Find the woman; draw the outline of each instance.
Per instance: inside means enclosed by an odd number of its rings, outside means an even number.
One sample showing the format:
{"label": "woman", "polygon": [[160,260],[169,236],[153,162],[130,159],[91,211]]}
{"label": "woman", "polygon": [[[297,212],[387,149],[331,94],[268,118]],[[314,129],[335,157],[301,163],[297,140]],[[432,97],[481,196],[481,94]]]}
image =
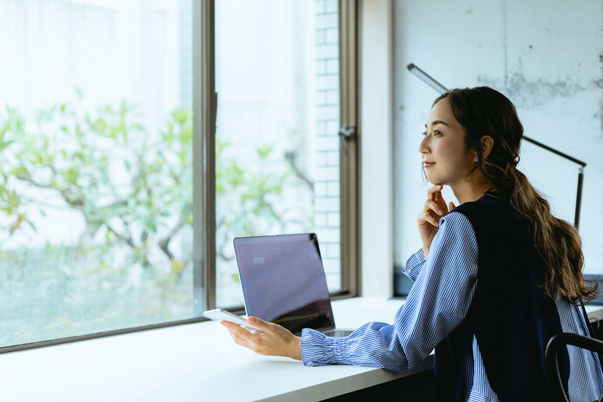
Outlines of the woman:
{"label": "woman", "polygon": [[[583,300],[590,301],[596,297],[599,285],[589,286],[582,275],[583,257],[580,238],[576,229],[566,222],[552,216],[548,203],[516,168],[523,129],[514,106],[505,96],[490,88],[453,89],[435,100],[419,147],[428,181],[434,185],[417,220],[423,247],[408,260],[405,272],[415,283],[405,303],[397,313],[393,325],[374,322],[366,324],[346,338],[330,338],[306,328],[299,339],[280,326],[251,317],[247,321],[267,332],[261,336],[253,335],[237,326],[224,322],[236,343],[261,354],[286,356],[303,361],[304,365],[348,364],[381,367],[398,372],[406,372],[422,361],[435,349],[435,380],[438,399],[461,401],[552,401],[544,370],[544,350],[549,339],[562,331],[589,336],[588,325],[580,307]],[[603,389],[603,378],[598,357],[593,353],[571,347],[560,352],[559,365],[564,385],[572,401],[595,401]],[[461,205],[446,204],[441,193],[444,185],[449,185]]]}

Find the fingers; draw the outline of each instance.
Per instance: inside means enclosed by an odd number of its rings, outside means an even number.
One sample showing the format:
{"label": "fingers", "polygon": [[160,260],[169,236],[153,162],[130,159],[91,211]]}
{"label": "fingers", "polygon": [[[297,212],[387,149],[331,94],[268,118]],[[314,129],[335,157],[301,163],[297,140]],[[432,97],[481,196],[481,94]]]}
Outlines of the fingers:
{"label": "fingers", "polygon": [[456,207],[454,203],[453,202],[449,202],[449,211],[451,211],[455,209]]}
{"label": "fingers", "polygon": [[301,360],[300,343],[300,338],[296,337],[289,331],[280,325],[271,323],[261,320],[256,317],[249,317],[254,319],[248,319],[248,323],[261,329],[266,332],[262,336],[252,334],[237,325],[227,322],[220,322],[229,329],[229,333],[235,343],[261,355],[278,356],[290,357],[291,359]]}
{"label": "fingers", "polygon": [[445,206],[443,207],[434,200],[429,199],[425,203],[423,212],[419,216],[419,221],[424,221],[429,223],[434,226],[439,227],[439,219],[448,212]]}
{"label": "fingers", "polygon": [[427,212],[432,211],[436,214],[440,216],[443,216],[447,211],[443,210],[441,206],[435,201],[431,200],[427,200],[425,204],[425,206],[424,211]]}
{"label": "fingers", "polygon": [[430,187],[427,192],[428,198],[429,199],[436,201],[438,198],[438,196],[443,188],[443,186],[441,185],[435,185],[431,187]]}
{"label": "fingers", "polygon": [[248,323],[254,326],[263,330],[269,330],[270,328],[273,324],[265,321],[259,318],[251,316],[247,320]]}
{"label": "fingers", "polygon": [[443,185],[433,185],[428,191],[428,199],[434,201],[439,205],[441,209],[446,209],[447,205],[442,196]]}
{"label": "fingers", "polygon": [[236,344],[248,348],[252,347],[251,346],[249,342],[243,338],[239,336],[234,332],[231,330],[229,330],[229,333],[232,338]]}
{"label": "fingers", "polygon": [[255,335],[250,332],[246,329],[236,324],[231,323],[227,321],[221,321],[221,324],[229,329],[230,332],[247,341],[255,344],[258,340],[260,335]]}
{"label": "fingers", "polygon": [[419,216],[419,220],[421,220],[427,222],[436,227],[440,226],[439,225],[439,218],[435,218],[432,214],[431,212],[424,212]]}
{"label": "fingers", "polygon": [[234,329],[239,328],[239,326],[235,324],[228,321],[221,321],[220,324],[224,326],[230,330],[231,329],[236,330]]}
{"label": "fingers", "polygon": [[221,324],[228,328],[230,335],[236,344],[257,353],[262,354],[260,346],[261,340],[260,335],[256,335],[252,334],[247,330],[235,324],[226,321],[222,321]]}
{"label": "fingers", "polygon": [[237,345],[244,347],[254,352],[262,355],[266,354],[259,343],[260,340],[257,342],[250,341],[244,338],[243,338],[236,333],[229,329],[229,333]]}

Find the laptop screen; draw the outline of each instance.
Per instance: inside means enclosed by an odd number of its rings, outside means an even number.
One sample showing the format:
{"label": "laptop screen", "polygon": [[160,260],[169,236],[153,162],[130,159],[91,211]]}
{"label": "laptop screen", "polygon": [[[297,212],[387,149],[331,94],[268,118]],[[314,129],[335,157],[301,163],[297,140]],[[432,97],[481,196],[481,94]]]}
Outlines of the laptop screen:
{"label": "laptop screen", "polygon": [[305,328],[317,328],[335,327],[331,304],[316,234],[298,234],[296,235],[286,235],[234,238],[234,246],[248,315],[258,317],[264,320],[279,324],[293,332],[298,332]]}

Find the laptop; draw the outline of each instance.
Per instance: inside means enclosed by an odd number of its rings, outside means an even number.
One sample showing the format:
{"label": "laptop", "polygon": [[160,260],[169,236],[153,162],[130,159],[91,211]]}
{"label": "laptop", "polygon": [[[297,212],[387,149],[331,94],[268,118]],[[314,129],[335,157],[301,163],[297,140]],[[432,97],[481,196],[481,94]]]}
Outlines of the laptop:
{"label": "laptop", "polygon": [[340,337],[349,335],[353,330],[336,328],[327,284],[316,233],[266,236],[235,238],[233,242],[244,296],[247,314],[281,325],[297,335],[301,334],[302,328],[311,328],[321,332],[328,336]]}

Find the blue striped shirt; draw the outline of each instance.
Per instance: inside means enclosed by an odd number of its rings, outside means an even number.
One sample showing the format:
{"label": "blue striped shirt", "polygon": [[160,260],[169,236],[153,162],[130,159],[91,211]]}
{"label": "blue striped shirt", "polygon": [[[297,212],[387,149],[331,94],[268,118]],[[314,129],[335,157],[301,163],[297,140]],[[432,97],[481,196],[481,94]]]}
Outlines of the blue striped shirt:
{"label": "blue striped shirt", "polygon": [[[301,352],[304,365],[315,366],[334,364],[347,364],[383,368],[400,373],[408,372],[431,354],[437,344],[446,338],[463,320],[467,313],[477,284],[478,264],[478,245],[472,225],[463,214],[452,212],[440,219],[439,229],[431,244],[429,256],[425,260],[422,249],[411,256],[403,272],[415,282],[405,302],[396,314],[393,325],[379,322],[367,323],[345,338],[332,338],[311,329],[304,329],[302,333]],[[569,396],[571,401],[590,401],[598,399],[603,389],[603,378],[597,354],[570,346],[568,350],[570,361]],[[467,372],[465,378],[464,401],[500,401],[488,382],[477,341],[474,336],[472,349],[467,357]],[[563,331],[588,336],[588,329],[580,309],[559,298],[556,303]]]}

